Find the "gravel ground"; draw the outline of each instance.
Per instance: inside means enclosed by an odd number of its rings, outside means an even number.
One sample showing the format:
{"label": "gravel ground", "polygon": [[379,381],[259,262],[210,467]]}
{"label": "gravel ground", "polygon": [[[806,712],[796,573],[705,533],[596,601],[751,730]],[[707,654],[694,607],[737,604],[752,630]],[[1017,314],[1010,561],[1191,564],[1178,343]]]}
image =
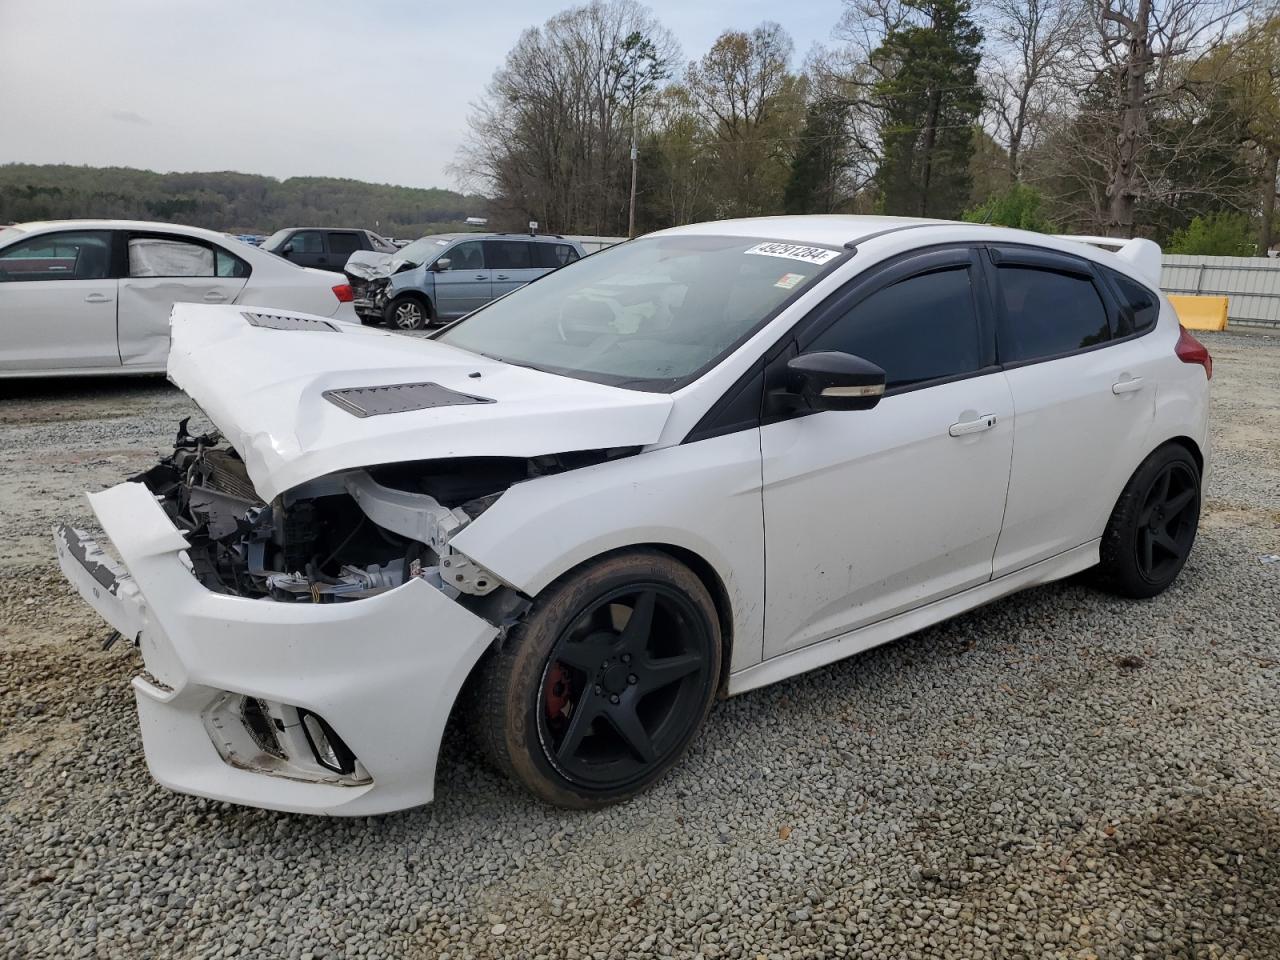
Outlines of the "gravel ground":
{"label": "gravel ground", "polygon": [[104,486],[152,463],[189,404],[159,382],[0,385],[0,567],[9,586],[0,608],[0,954],[10,957],[694,957],[1280,957],[1280,566],[1259,561],[1280,547],[1280,340],[1264,336],[1206,336],[1214,356],[1215,461],[1199,540],[1182,578],[1166,595],[1146,603],[1115,601],[1074,582],[1035,589],[862,656],[720,704],[682,767],[639,800],[601,813],[565,813],[537,804],[486,768],[457,732],[448,735],[433,807],[355,822],[283,815],[171,795],[147,777],[127,683],[139,661],[128,647],[98,648],[106,629],[60,582],[47,531],[58,517],[89,522],[79,490]]}

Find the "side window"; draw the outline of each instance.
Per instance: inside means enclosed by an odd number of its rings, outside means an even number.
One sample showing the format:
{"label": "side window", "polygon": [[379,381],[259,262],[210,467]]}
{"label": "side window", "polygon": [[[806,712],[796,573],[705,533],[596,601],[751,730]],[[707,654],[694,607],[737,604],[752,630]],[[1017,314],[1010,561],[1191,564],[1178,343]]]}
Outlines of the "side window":
{"label": "side window", "polygon": [[544,243],[532,244],[534,252],[534,267],[557,269],[580,258],[577,252],[570,244]]}
{"label": "side window", "polygon": [[510,270],[528,269],[533,265],[530,248],[535,244],[519,241],[497,240],[483,240],[485,263],[489,269]]}
{"label": "side window", "polygon": [[109,231],[81,231],[42,235],[13,245],[0,252],[0,282],[57,280],[64,279],[103,279],[108,277],[110,272],[111,235]]}
{"label": "side window", "polygon": [[329,232],[328,237],[329,253],[338,256],[348,256],[360,248],[360,243],[356,234],[348,232]]}
{"label": "side window", "polygon": [[998,272],[1003,317],[1000,332],[1000,357],[1005,362],[1026,361],[1062,355],[1105,342],[1111,338],[1105,307],[1091,279],[1084,276],[1034,267],[1000,264]]}
{"label": "side window", "polygon": [[485,259],[483,255],[480,241],[468,241],[456,245],[445,252],[444,256],[451,261],[450,270],[481,270],[486,268]]}
{"label": "side window", "polygon": [[128,240],[129,276],[133,278],[162,277],[211,277],[215,275],[213,249],[180,238],[132,237]]}
{"label": "side window", "polygon": [[1146,332],[1154,327],[1160,311],[1160,303],[1157,295],[1142,285],[1122,274],[1112,271],[1108,271],[1123,304],[1128,306],[1129,311],[1123,311],[1117,329],[1117,336],[1123,337],[1135,333]]}
{"label": "side window", "polygon": [[855,355],[880,365],[886,372],[886,384],[889,388],[973,372],[982,367],[981,331],[974,305],[969,267],[959,266],[942,269],[901,280],[866,297],[820,334],[804,350],[809,351],[839,351]]}
{"label": "side window", "polygon": [[250,276],[252,270],[245,261],[218,247],[215,252],[216,276],[224,278],[246,278]]}
{"label": "side window", "polygon": [[321,254],[325,252],[321,233],[317,231],[300,231],[293,234],[287,242],[291,245],[293,254]]}

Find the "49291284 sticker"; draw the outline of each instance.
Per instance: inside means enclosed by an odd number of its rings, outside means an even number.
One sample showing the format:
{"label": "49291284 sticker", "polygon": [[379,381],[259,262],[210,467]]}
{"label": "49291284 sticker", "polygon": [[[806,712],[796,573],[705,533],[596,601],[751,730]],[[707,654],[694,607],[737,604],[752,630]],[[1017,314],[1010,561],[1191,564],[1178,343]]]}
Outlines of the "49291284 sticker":
{"label": "49291284 sticker", "polygon": [[777,242],[762,242],[745,251],[746,254],[769,256],[785,258],[820,265],[840,256],[838,252],[821,247]]}

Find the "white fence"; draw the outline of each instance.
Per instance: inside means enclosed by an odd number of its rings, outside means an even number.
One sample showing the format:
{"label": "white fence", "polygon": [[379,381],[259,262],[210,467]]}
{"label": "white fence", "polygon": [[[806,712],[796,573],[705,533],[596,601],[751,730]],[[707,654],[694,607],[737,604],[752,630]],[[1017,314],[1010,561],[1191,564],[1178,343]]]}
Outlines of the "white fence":
{"label": "white fence", "polygon": [[1163,259],[1162,288],[1168,294],[1227,295],[1229,322],[1234,324],[1268,326],[1280,326],[1280,260],[1260,257],[1206,257],[1190,255],[1165,255]]}

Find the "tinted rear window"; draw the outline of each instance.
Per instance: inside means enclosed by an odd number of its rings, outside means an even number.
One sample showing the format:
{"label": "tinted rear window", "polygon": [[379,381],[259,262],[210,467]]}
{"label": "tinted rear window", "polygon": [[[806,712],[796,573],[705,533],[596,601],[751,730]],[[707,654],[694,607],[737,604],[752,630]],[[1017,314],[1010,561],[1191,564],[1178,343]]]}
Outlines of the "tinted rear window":
{"label": "tinted rear window", "polygon": [[1000,355],[1003,362],[1027,361],[1066,354],[1105,342],[1111,337],[1105,307],[1092,281],[1084,276],[1027,266],[1003,265],[998,268],[1003,312],[1000,340]]}
{"label": "tinted rear window", "polygon": [[1116,272],[1110,272],[1111,278],[1115,285],[1122,303],[1130,309],[1122,311],[1116,336],[1126,336],[1133,333],[1145,332],[1154,326],[1158,317],[1160,308],[1158,296],[1147,288],[1126,276]]}

